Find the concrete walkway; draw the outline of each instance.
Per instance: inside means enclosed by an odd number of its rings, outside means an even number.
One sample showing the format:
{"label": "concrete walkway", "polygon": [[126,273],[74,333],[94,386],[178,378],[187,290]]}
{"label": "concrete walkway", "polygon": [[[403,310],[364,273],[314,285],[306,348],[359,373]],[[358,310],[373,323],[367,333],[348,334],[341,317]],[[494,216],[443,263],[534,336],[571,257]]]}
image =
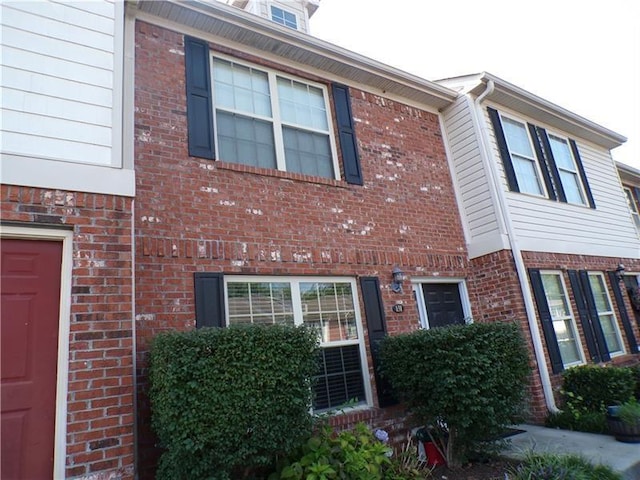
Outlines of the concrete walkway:
{"label": "concrete walkway", "polygon": [[613,436],[570,431],[531,425],[518,425],[515,427],[526,432],[509,437],[512,445],[502,453],[507,457],[519,459],[529,452],[545,452],[577,454],[594,464],[604,464],[623,474],[625,480],[640,480],[640,443],[625,443],[616,441]]}

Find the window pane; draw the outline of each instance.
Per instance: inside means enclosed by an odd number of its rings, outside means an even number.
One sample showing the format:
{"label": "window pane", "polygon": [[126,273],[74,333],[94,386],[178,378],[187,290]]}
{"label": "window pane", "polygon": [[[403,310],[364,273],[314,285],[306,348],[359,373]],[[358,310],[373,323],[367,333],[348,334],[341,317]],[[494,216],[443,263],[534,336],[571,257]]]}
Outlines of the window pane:
{"label": "window pane", "polygon": [[355,311],[353,305],[353,297],[350,283],[319,283],[301,282],[300,287],[303,315],[303,323],[315,326],[319,329],[320,338],[323,343],[348,340],[356,340],[358,336],[355,320]]}
{"label": "window pane", "polygon": [[276,163],[272,123],[220,111],[216,111],[217,128],[220,160],[228,162],[237,163],[265,168],[276,168]]}
{"label": "window pane", "polygon": [[611,315],[601,315],[599,316],[607,347],[610,353],[618,352],[622,351],[622,349],[615,325],[615,318]]}
{"label": "window pane", "polygon": [[555,332],[562,360],[564,365],[580,362],[581,360],[576,341],[575,334],[571,320],[562,320],[553,322]]}
{"label": "window pane", "polygon": [[229,324],[247,323],[260,324],[267,324],[280,323],[293,324],[293,309],[290,283],[248,282],[228,282],[227,287],[227,292],[229,311]]}
{"label": "window pane", "polygon": [[324,95],[321,89],[288,79],[278,77],[277,81],[280,103],[282,120],[285,122],[305,127],[328,131],[327,115],[324,106]]}
{"label": "window pane", "polygon": [[519,187],[521,192],[542,195],[542,189],[537,174],[535,166],[533,161],[514,155],[511,157]]}
{"label": "window pane", "polygon": [[615,353],[622,352],[623,350],[619,333],[617,329],[616,321],[607,292],[603,276],[596,274],[590,274],[589,279],[599,319],[605,338],[608,349],[610,353]]}
{"label": "window pane", "polygon": [[589,280],[598,312],[607,312],[611,310],[611,308],[603,281],[603,277],[599,275],[589,275]]}
{"label": "window pane", "polygon": [[508,146],[511,153],[516,154],[530,158],[534,158],[533,152],[531,146],[528,133],[524,124],[507,118],[502,117],[502,122],[503,128]]}
{"label": "window pane", "polygon": [[557,167],[575,172],[576,170],[571,152],[568,143],[563,139],[550,135],[548,135],[553,156]]}
{"label": "window pane", "polygon": [[560,177],[567,201],[571,203],[580,204],[585,204],[579,184],[578,176],[574,173],[566,171],[560,170]]}
{"label": "window pane", "polygon": [[314,379],[314,409],[319,410],[338,407],[353,399],[357,403],[365,401],[365,395],[359,349],[357,345],[321,349],[321,364],[318,375]]}
{"label": "window pane", "polygon": [[270,117],[271,110],[267,73],[220,59],[213,59],[215,103],[217,108],[223,108]]}
{"label": "window pane", "polygon": [[328,135],[325,135],[284,127],[283,134],[285,149],[285,159],[287,171],[328,178],[334,178],[333,166]]}

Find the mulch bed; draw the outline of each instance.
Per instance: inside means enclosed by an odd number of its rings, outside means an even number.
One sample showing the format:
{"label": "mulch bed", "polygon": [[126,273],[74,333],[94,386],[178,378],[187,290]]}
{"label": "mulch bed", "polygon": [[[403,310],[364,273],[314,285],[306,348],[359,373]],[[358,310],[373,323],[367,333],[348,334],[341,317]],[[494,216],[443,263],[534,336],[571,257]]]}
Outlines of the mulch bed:
{"label": "mulch bed", "polygon": [[444,466],[438,466],[433,470],[431,478],[434,480],[505,480],[505,475],[509,470],[517,465],[515,461],[503,459],[496,459],[483,463],[474,463],[466,465],[459,469],[451,470]]}

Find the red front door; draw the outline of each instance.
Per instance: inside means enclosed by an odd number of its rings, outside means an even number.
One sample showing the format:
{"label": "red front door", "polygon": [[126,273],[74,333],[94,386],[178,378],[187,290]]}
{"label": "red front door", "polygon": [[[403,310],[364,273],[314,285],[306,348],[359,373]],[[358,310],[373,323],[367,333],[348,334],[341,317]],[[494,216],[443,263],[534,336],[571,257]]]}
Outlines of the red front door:
{"label": "red front door", "polygon": [[24,479],[52,479],[53,474],[56,382],[57,376],[59,309],[62,251],[62,242],[27,240],[5,239],[0,241],[1,301],[0,317],[1,359],[1,427],[0,476],[3,480]]}

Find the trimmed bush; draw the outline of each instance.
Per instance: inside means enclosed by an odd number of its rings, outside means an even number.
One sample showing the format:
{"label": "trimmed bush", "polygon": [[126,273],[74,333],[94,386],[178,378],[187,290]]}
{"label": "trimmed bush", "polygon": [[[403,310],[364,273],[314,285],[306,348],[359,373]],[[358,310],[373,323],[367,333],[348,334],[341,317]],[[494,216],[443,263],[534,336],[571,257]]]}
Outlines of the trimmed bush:
{"label": "trimmed bush", "polygon": [[482,443],[500,436],[506,427],[520,418],[527,381],[530,373],[528,350],[516,324],[492,323],[448,327],[417,331],[413,333],[385,338],[381,345],[381,372],[391,383],[397,395],[406,400],[411,411],[418,421],[428,426],[450,466],[456,466],[476,449]]}
{"label": "trimmed bush", "polygon": [[563,373],[563,396],[566,404],[571,404],[573,408],[579,408],[585,412],[605,412],[607,406],[621,404],[634,397],[636,385],[635,373],[632,368],[607,366],[603,367],[595,365],[583,365],[567,369]]}
{"label": "trimmed bush", "polygon": [[152,343],[150,357],[150,397],[152,409],[152,425],[165,451],[160,460],[157,479],[216,479],[243,478],[252,468],[272,465],[276,456],[288,454],[309,436],[312,430],[311,403],[311,379],[317,369],[317,335],[311,328],[275,325],[271,326],[246,326],[159,334]]}

